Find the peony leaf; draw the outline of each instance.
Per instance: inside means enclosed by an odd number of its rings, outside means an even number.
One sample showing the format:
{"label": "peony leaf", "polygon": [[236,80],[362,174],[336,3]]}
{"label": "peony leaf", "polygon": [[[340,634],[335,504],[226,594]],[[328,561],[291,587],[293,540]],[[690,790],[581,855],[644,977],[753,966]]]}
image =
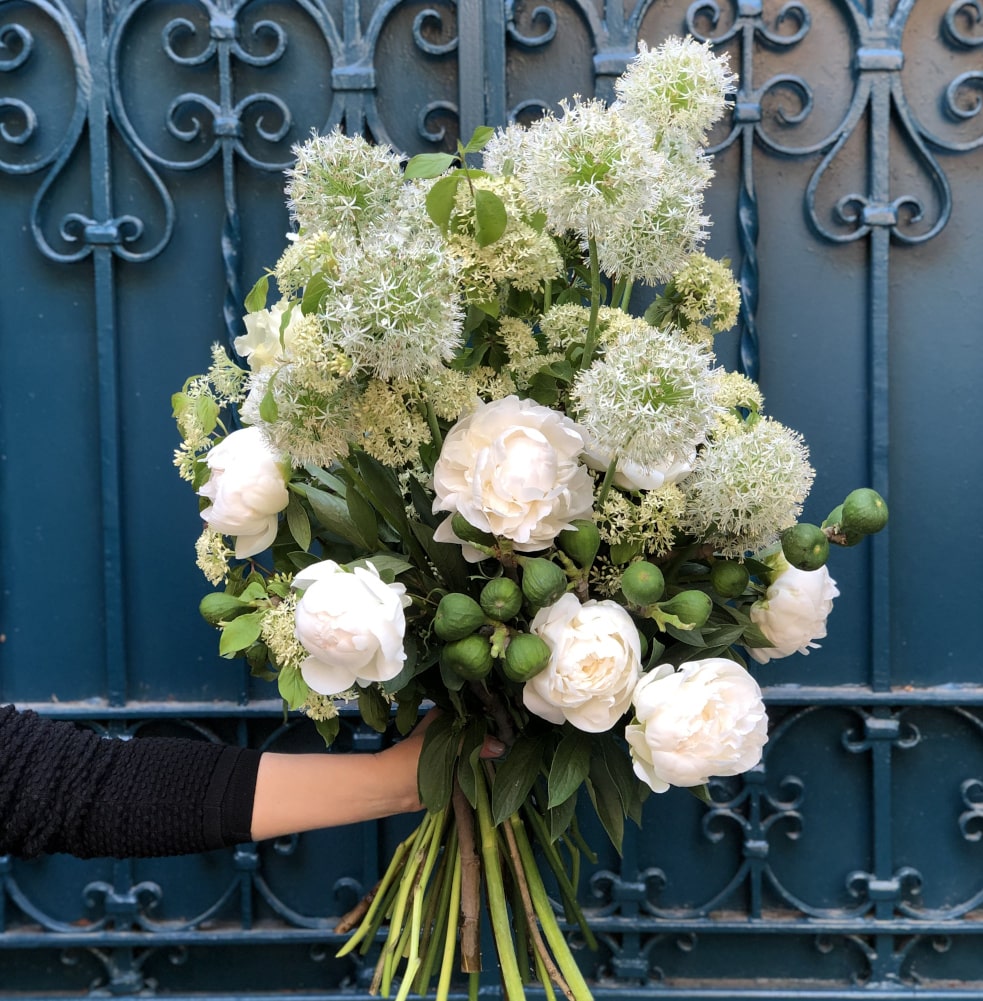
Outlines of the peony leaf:
{"label": "peony leaf", "polygon": [[474,809],[477,805],[477,785],[478,777],[475,772],[482,767],[480,753],[486,732],[486,726],[483,720],[476,718],[471,720],[463,735],[457,773],[457,779],[466,798]]}
{"label": "peony leaf", "polygon": [[299,548],[306,552],[310,547],[312,539],[311,527],[308,515],[297,494],[292,493],[289,497],[286,513],[286,519],[290,533]]}
{"label": "peony leaf", "polygon": [[624,811],[612,778],[603,759],[599,756],[593,756],[591,763],[590,776],[586,783],[586,786],[596,813],[616,850],[621,855],[624,830]]}
{"label": "peony leaf", "polygon": [[601,756],[620,799],[624,814],[641,826],[641,806],[640,789],[649,787],[642,785],[636,777],[628,755],[611,733],[601,735],[601,739],[593,746],[600,748]]}
{"label": "peony leaf", "polygon": [[265,609],[236,617],[223,627],[219,647],[220,655],[228,658],[252,645],[260,636],[262,620],[265,614]]}
{"label": "peony leaf", "polygon": [[418,768],[418,784],[421,801],[431,813],[443,809],[448,803],[452,794],[453,774],[459,736],[453,715],[443,714],[431,723],[425,732]]}
{"label": "peony leaf", "polygon": [[318,272],[312,276],[305,287],[301,303],[302,314],[307,315],[317,313],[328,289],[328,282],[322,273]]}
{"label": "peony leaf", "polygon": [[361,541],[356,527],[350,516],[345,500],[335,495],[303,483],[290,483],[289,488],[302,494],[308,501],[319,524],[329,531],[349,541]]}
{"label": "peony leaf", "polygon": [[375,550],[379,548],[378,525],[375,510],[369,501],[365,499],[358,490],[350,487],[346,495],[346,502],[349,513],[366,550]]}
{"label": "peony leaf", "polygon": [[495,242],[504,234],[508,221],[507,211],[504,204],[500,198],[492,192],[478,187],[474,192],[475,212],[475,239],[480,247],[485,247]]}
{"label": "peony leaf", "polygon": [[522,733],[510,748],[507,758],[496,770],[491,795],[492,822],[498,825],[520,809],[527,797],[540,771],[545,743],[545,735],[532,736]]}
{"label": "peony leaf", "polygon": [[363,721],[372,729],[379,733],[385,732],[389,721],[390,711],[390,704],[376,685],[372,684],[365,688],[360,688],[358,694],[358,710]]}
{"label": "peony leaf", "polygon": [[573,727],[567,727],[555,751],[549,774],[548,785],[548,807],[555,807],[567,801],[577,790],[589,773],[591,752],[591,739],[589,735]]}
{"label": "peony leaf", "polygon": [[567,832],[576,812],[579,791],[577,787],[567,800],[548,810],[549,834],[551,842],[555,842]]}

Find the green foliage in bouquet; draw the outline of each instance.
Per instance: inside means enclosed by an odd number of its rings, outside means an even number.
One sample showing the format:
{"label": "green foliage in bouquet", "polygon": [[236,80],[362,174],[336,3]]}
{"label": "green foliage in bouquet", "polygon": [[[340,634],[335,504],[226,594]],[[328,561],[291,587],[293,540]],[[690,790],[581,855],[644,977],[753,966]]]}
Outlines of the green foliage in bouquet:
{"label": "green foliage in bouquet", "polygon": [[[816,646],[837,590],[825,566],[830,543],[851,546],[886,524],[885,502],[871,490],[853,491],[821,527],[797,522],[814,477],[802,437],[766,415],[757,385],[714,364],[713,338],[735,323],[740,296],[726,264],[706,257],[702,193],[712,174],[703,145],[734,84],[726,62],[691,40],[671,39],[654,52],[644,47],[616,86],[615,104],[576,100],[530,126],[479,130],[455,155],[427,154],[404,163],[391,151],[336,132],[301,145],[286,188],[295,230],[278,262],[249,295],[238,364],[217,346],[209,373],[190,379],[172,403],[183,441],[175,462],[202,499],[198,565],[219,590],[201,600],[201,613],[220,630],[221,656],[246,658],[254,674],[275,682],[287,708],[307,714],[329,744],[338,731],[338,702],[353,702],[369,727],[409,732],[427,702],[444,710],[426,734],[418,781],[427,812],[370,897],[341,926],[354,932],[342,952],[381,945],[374,988],[447,996],[454,970],[477,974],[482,900],[490,918],[506,998],[516,1001],[532,978],[581,1000],[591,996],[545,890],[540,864],[552,874],[567,921],[594,942],[577,901],[577,869],[592,852],[577,828],[577,808],[588,801],[618,848],[626,817],[640,824],[644,797],[675,785],[700,791],[711,776],[740,774],[758,763],[768,734],[765,708],[744,656],[762,663]],[[500,763],[478,756],[489,732],[510,748]],[[638,284],[656,290],[643,318],[629,309]]]}

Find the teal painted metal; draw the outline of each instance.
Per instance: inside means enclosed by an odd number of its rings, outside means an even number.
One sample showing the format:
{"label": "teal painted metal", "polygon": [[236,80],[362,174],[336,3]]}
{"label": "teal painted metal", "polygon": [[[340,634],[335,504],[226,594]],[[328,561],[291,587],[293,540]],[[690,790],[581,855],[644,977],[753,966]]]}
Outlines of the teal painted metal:
{"label": "teal painted metal", "polygon": [[[977,2],[761,3],[482,0],[301,0],[242,3],[231,0],[0,0],[0,249],[6,293],[0,301],[0,697],[124,737],[153,731],[287,749],[307,746],[311,734],[214,653],[214,638],[194,613],[202,586],[189,555],[197,518],[169,464],[168,395],[206,363],[208,344],[239,333],[241,292],[274,256],[286,225],[280,172],[310,128],[358,131],[410,153],[448,147],[479,124],[533,116],[573,91],[607,98],[639,41],[687,30],[730,53],[742,79],[729,124],[715,137],[714,254],[733,258],[744,296],[739,343],[720,338],[720,355],[761,380],[772,414],[806,433],[819,473],[816,518],[860,480],[889,496],[893,527],[858,559],[832,567],[843,590],[822,652],[760,671],[775,724],[766,759],[744,782],[716,782],[710,809],[683,794],[652,798],[644,832],[630,831],[622,858],[604,849],[585,877],[585,901],[602,950],[583,959],[601,997],[888,999],[979,997],[983,980],[980,913],[983,906],[983,687],[973,635],[977,598],[958,578],[983,563],[977,499],[983,484],[979,282],[965,282],[983,255],[983,206],[975,195],[983,144],[983,10]],[[365,963],[333,960],[334,921],[374,879],[402,820],[188,859],[134,862],[0,861],[0,996],[163,996],[207,999],[364,996],[371,974]],[[378,736],[349,726],[344,747],[372,750]],[[957,549],[963,562],[946,581],[937,567]]]}

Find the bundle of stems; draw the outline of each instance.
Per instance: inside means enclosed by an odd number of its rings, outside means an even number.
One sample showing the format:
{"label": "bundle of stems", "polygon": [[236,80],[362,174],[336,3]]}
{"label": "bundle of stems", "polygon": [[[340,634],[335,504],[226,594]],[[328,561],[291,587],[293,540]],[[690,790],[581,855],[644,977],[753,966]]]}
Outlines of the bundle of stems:
{"label": "bundle of stems", "polygon": [[339,958],[356,950],[366,956],[377,940],[383,940],[369,993],[390,997],[396,983],[396,1001],[403,1001],[411,993],[427,995],[436,976],[436,1001],[448,999],[455,970],[469,975],[469,994],[476,997],[482,962],[480,942],[482,903],[490,923],[505,1001],[525,1001],[525,986],[535,981],[543,984],[547,998],[556,1001],[555,987],[570,1001],[591,1001],[591,992],[573,955],[544,884],[533,846],[536,842],[555,877],[567,921],[578,924],[588,946],[597,946],[576,899],[576,875],[568,873],[556,844],[550,842],[544,820],[531,795],[521,809],[496,825],[490,809],[490,791],[495,765],[486,761],[473,769],[475,780],[470,800],[456,778],[450,805],[441,811],[427,812],[417,829],[399,845],[377,887],[336,926],[339,934],[355,929],[338,954]]}

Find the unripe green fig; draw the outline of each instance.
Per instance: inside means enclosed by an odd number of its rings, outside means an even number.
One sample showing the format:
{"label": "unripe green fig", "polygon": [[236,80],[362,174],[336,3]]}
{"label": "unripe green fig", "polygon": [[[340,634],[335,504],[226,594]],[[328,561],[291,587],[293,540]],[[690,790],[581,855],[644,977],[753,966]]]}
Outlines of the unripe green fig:
{"label": "unripe green fig", "polygon": [[443,596],[434,615],[433,626],[437,636],[446,641],[460,640],[475,632],[486,620],[486,615],[478,603],[468,595],[452,592]]}
{"label": "unripe green fig", "polygon": [[464,542],[489,547],[495,545],[495,539],[493,535],[474,526],[457,511],[451,516],[451,527],[455,535]]}
{"label": "unripe green fig", "polygon": [[493,665],[493,658],[488,638],[479,634],[474,633],[468,636],[445,645],[441,652],[441,659],[445,666],[460,677],[470,681],[481,680],[489,674]]}
{"label": "unripe green fig", "polygon": [[631,564],[624,572],[621,579],[621,589],[627,599],[635,605],[646,606],[658,601],[663,595],[665,588],[664,576],[660,568],[654,564],[643,560]]}
{"label": "unripe green fig", "polygon": [[888,522],[888,508],[882,497],[871,488],[857,488],[847,495],[842,506],[842,526],[845,533],[873,534],[883,529]]}
{"label": "unripe green fig", "polygon": [[502,622],[510,620],[521,610],[523,595],[521,589],[514,581],[507,577],[501,577],[489,581],[484,587],[479,597],[479,603],[482,609],[488,617]]}
{"label": "unripe green fig", "polygon": [[863,533],[852,531],[846,531],[843,526],[843,505],[841,504],[834,508],[820,526],[824,529],[831,528],[836,530],[836,535],[832,536],[832,541],[845,546],[853,546],[859,543],[863,538]]}
{"label": "unripe green fig", "polygon": [[822,523],[821,527],[825,529],[833,527],[840,526],[842,522],[843,509],[843,505],[839,504],[833,509]]}
{"label": "unripe green fig", "polygon": [[592,565],[600,546],[600,534],[594,522],[586,519],[577,519],[571,522],[574,528],[560,532],[556,540],[557,546],[581,568],[588,568]]}
{"label": "unripe green fig", "polygon": [[713,606],[712,599],[703,591],[692,589],[681,591],[668,601],[660,603],[659,607],[662,612],[674,616],[686,625],[698,628],[705,624],[708,619]]}
{"label": "unripe green fig", "polygon": [[535,607],[543,607],[553,604],[566,590],[568,581],[565,572],[553,562],[545,558],[537,557],[533,558],[520,558],[520,564],[522,568],[521,589],[528,602]]}
{"label": "unripe green fig", "polygon": [[502,669],[508,679],[517,682],[525,682],[540,673],[548,664],[551,652],[545,641],[538,636],[527,633],[520,633],[512,637],[506,649]]}
{"label": "unripe green fig", "polygon": [[749,583],[750,577],[748,569],[741,563],[729,560],[716,560],[710,568],[710,581],[713,588],[723,598],[734,598],[742,595]]}
{"label": "unripe green fig", "polygon": [[800,570],[809,571],[819,570],[826,563],[829,552],[829,540],[824,531],[818,526],[810,523],[802,522],[790,527],[782,532],[781,539],[783,554],[790,565]]}

